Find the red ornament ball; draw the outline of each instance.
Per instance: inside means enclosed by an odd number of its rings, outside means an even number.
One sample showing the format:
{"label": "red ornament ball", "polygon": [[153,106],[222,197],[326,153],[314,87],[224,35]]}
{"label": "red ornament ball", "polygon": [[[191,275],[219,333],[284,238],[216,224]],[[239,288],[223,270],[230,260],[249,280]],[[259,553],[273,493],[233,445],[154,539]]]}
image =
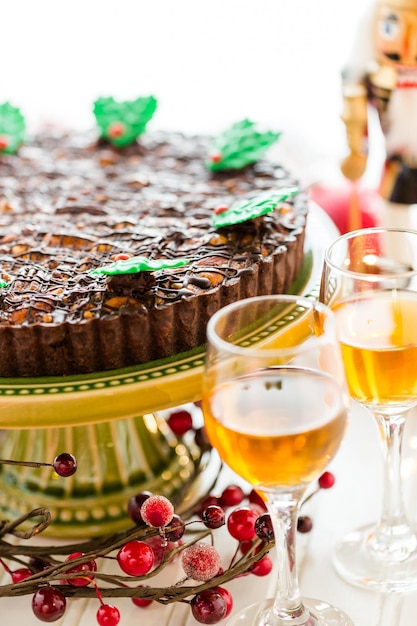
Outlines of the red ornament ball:
{"label": "red ornament ball", "polygon": [[152,568],[154,564],[154,554],[152,548],[145,542],[137,540],[132,540],[124,545],[119,551],[116,557],[120,567],[124,572],[132,576],[139,576],[146,575]]}
{"label": "red ornament ball", "polygon": [[256,535],[255,527],[255,523],[259,515],[256,511],[248,507],[240,507],[231,512],[227,521],[227,528],[232,537],[233,537],[239,541],[246,541],[254,539]]}
{"label": "red ornament ball", "polygon": [[97,622],[100,626],[117,626],[120,621],[120,613],[118,609],[114,605],[108,604],[101,604],[96,614]]}
{"label": "red ornament ball", "polygon": [[38,589],[35,593],[32,599],[32,609],[35,616],[41,621],[50,623],[58,620],[64,615],[66,607],[66,598],[60,591],[50,586],[46,586]]}

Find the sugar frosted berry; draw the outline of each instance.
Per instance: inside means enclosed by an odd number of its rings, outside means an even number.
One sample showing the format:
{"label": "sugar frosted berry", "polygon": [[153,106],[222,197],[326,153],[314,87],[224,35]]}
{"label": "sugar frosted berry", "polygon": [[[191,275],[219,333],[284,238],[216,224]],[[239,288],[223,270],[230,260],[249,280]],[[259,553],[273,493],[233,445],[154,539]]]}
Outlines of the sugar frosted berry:
{"label": "sugar frosted berry", "polygon": [[41,621],[50,623],[58,620],[64,615],[66,607],[66,598],[60,591],[50,586],[45,586],[36,591],[32,599],[32,609],[35,616]]}
{"label": "sugar frosted berry", "polygon": [[194,619],[200,623],[205,624],[215,624],[222,620],[226,615],[227,606],[225,599],[221,593],[212,589],[207,590],[203,590],[191,599],[191,609]]}
{"label": "sugar frosted berry", "polygon": [[185,549],[182,555],[182,566],[187,576],[192,579],[198,581],[207,581],[213,578],[218,573],[220,566],[220,556],[216,549],[212,546],[203,542],[198,542]]}
{"label": "sugar frosted berry", "polygon": [[159,528],[163,527],[170,523],[174,514],[174,508],[171,502],[166,497],[158,495],[152,495],[144,501],[141,507],[140,512],[142,518],[147,525],[152,527]]}
{"label": "sugar frosted berry", "polygon": [[154,562],[154,554],[152,548],[143,541],[133,540],[124,545],[119,551],[116,557],[120,567],[124,572],[132,576],[141,576],[147,574],[152,569]]}

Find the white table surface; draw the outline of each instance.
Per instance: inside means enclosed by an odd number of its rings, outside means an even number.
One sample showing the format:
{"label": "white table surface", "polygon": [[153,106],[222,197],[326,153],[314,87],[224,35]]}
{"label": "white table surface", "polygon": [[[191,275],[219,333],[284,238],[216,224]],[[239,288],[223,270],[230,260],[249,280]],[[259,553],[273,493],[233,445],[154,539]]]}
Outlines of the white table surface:
{"label": "white table surface", "polygon": [[[342,446],[329,468],[336,474],[336,484],[330,491],[323,490],[314,497],[306,511],[312,515],[315,528],[307,535],[298,535],[300,585],[304,595],[319,598],[339,606],[350,614],[356,626],[410,626],[416,623],[417,607],[417,592],[404,595],[397,593],[386,594],[358,589],[345,583],[335,574],[331,562],[331,552],[335,541],[347,531],[377,517],[381,506],[382,482],[382,461],[377,429],[371,417],[362,409],[355,406],[352,410],[349,426]],[[136,608],[130,600],[115,598],[112,602],[117,605],[121,613],[120,626],[139,624],[143,626],[194,626],[198,623],[192,617],[188,606],[180,604],[165,606],[154,603],[145,609]],[[415,520],[417,509],[415,498],[417,479],[417,455],[415,450],[417,437],[417,422],[413,414],[407,425],[404,449],[404,480],[407,502],[414,503],[414,507],[409,506],[409,515]],[[234,598],[234,609],[271,594],[274,587],[274,571],[264,579],[249,575],[227,585]],[[29,595],[15,599],[9,598],[0,598],[0,621],[3,626],[18,624],[24,626],[39,626],[40,622],[32,615]],[[61,626],[95,626],[98,601],[79,599],[69,601],[66,613],[57,624]],[[220,531],[216,531],[216,544],[222,555],[223,564],[227,563],[235,548],[235,542]],[[178,565],[173,565],[166,575],[172,576],[171,582],[181,579],[182,575]],[[226,485],[235,479],[226,469],[222,479]],[[8,577],[3,576],[3,582],[9,582]]]}

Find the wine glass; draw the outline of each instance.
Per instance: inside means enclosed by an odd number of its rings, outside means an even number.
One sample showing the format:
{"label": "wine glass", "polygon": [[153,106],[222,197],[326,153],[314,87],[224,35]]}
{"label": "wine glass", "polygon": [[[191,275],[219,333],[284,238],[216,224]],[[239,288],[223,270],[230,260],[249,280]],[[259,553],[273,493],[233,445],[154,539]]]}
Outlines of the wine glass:
{"label": "wine glass", "polygon": [[401,447],[405,422],[410,411],[417,403],[417,324],[417,232],[390,228],[371,228],[351,232],[338,238],[326,249],[319,299],[332,308],[335,313],[350,396],[367,409],[376,421],[380,435],[384,458],[383,501],[380,520],[351,532],[336,545],[333,561],[336,569],[343,579],[360,587],[371,587],[386,591],[399,590],[405,591],[417,588],[417,537],[407,518],[402,494],[401,463]]}
{"label": "wine glass", "polygon": [[253,486],[266,503],[273,524],[277,556],[278,588],[276,597],[250,606],[232,618],[227,625],[276,626],[291,624],[299,626],[352,626],[351,620],[343,611],[322,601],[301,598],[296,569],[295,540],[299,507],[308,485],[322,473],[324,468],[334,456],[344,435],[349,401],[333,314],[326,306],[309,298],[284,295],[252,297],[226,306],[212,316],[207,327],[208,343],[204,376],[202,406],[207,434],[213,446],[229,467]]}

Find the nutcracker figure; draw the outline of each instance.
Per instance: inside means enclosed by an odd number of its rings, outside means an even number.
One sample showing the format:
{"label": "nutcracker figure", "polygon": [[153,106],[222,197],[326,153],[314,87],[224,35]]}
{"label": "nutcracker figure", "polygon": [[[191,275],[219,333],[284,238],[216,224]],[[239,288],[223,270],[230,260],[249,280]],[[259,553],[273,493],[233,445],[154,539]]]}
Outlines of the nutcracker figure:
{"label": "nutcracker figure", "polygon": [[[344,104],[342,119],[346,127],[347,141],[350,152],[341,165],[342,173],[352,182],[358,181],[365,172],[368,153],[368,116],[372,107],[377,111],[379,122],[384,136],[386,155],[379,191],[380,197],[385,201],[380,220],[387,225],[408,225],[417,223],[417,208],[409,205],[417,205],[417,0],[376,0],[367,17],[359,26],[351,60],[343,73],[343,98]],[[410,221],[411,211],[416,214]]]}

